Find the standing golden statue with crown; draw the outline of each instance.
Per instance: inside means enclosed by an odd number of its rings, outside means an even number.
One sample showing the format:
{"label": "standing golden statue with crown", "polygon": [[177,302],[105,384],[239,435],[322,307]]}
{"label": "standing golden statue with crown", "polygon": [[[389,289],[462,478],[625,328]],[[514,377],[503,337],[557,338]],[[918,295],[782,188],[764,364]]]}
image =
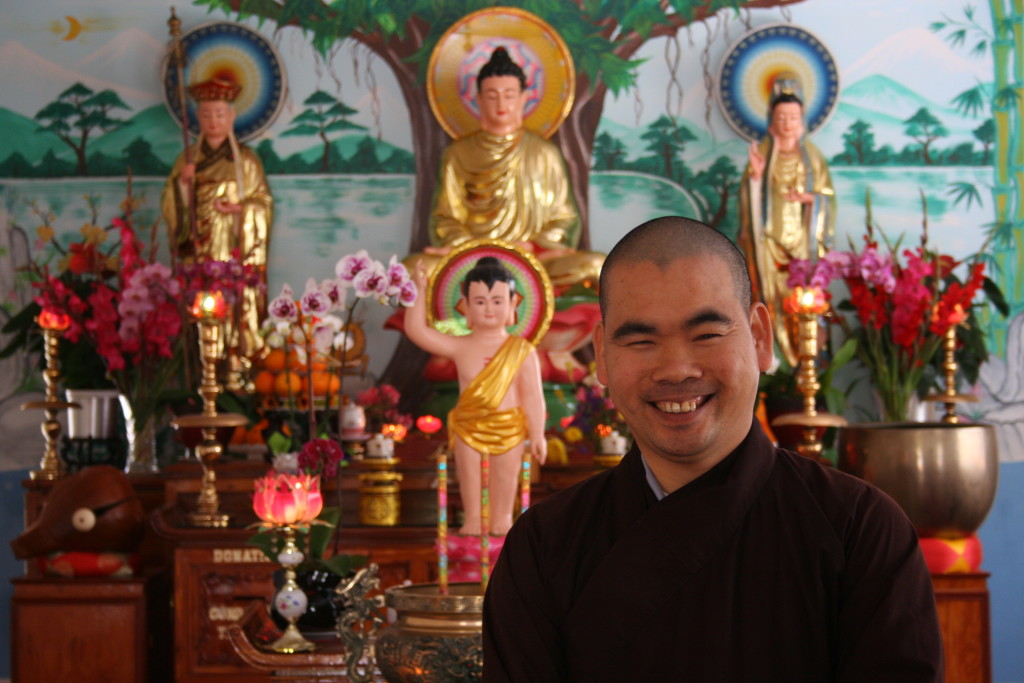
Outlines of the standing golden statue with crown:
{"label": "standing golden statue with crown", "polygon": [[[162,206],[169,229],[169,245],[176,258],[185,263],[230,260],[233,256],[260,269],[265,286],[269,235],[273,202],[260,160],[253,151],[237,142],[234,132],[235,112],[232,104],[242,88],[230,81],[214,78],[188,87],[189,94],[197,103],[196,110],[200,133],[196,142],[177,159],[164,188]],[[229,388],[244,390],[250,361],[263,347],[258,331],[266,309],[265,287],[246,287],[225,330],[224,339],[229,351]],[[190,207],[195,204],[195,226],[189,218]]]}

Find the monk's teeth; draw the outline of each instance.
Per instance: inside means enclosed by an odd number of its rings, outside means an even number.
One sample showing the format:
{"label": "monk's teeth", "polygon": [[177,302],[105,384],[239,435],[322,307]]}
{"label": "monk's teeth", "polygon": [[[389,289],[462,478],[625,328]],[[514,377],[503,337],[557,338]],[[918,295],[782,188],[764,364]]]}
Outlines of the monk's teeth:
{"label": "monk's teeth", "polygon": [[655,404],[659,410],[668,413],[688,413],[696,410],[700,402],[699,398],[694,400],[685,402],[678,402],[662,401]]}

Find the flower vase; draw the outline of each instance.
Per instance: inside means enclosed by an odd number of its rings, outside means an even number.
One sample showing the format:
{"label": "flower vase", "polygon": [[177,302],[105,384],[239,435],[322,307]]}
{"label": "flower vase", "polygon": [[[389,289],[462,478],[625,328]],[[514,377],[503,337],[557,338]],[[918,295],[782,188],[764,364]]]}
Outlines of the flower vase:
{"label": "flower vase", "polygon": [[131,474],[144,474],[155,473],[159,471],[156,455],[156,438],[155,417],[152,411],[139,410],[126,395],[121,394],[119,398],[125,422],[127,445],[127,455],[125,467],[125,472]]}

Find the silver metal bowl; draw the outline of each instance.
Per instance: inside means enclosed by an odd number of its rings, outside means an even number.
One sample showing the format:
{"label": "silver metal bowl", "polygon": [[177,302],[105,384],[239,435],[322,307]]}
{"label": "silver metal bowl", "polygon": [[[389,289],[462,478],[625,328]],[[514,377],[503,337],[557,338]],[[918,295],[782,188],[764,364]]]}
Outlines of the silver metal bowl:
{"label": "silver metal bowl", "polygon": [[997,486],[999,469],[996,432],[993,426],[976,424],[915,423],[873,423],[850,425],[839,430],[838,468],[874,484],[889,495],[903,508],[921,537],[961,538],[975,533],[992,507]]}

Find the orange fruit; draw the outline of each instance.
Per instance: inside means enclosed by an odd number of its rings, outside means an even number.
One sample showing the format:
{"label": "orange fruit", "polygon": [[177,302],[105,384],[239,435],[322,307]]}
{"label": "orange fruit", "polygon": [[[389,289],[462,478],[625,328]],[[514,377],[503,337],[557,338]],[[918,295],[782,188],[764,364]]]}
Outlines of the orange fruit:
{"label": "orange fruit", "polygon": [[298,353],[293,350],[288,353],[287,358],[287,362],[286,364],[288,369],[295,370],[304,369],[305,365],[301,361]]}
{"label": "orange fruit", "polygon": [[279,372],[285,368],[286,356],[283,349],[271,349],[262,362],[264,368],[272,372]]}
{"label": "orange fruit", "polygon": [[313,390],[313,394],[320,397],[337,392],[339,385],[339,377],[334,372],[320,371],[314,370],[311,374],[310,382]]}
{"label": "orange fruit", "polygon": [[255,424],[246,432],[245,443],[250,444],[262,444],[264,441],[262,432],[269,424],[268,420],[265,418]]}
{"label": "orange fruit", "polygon": [[260,394],[265,395],[269,395],[274,393],[275,385],[275,374],[268,370],[262,370],[255,376],[254,383],[255,391]]}
{"label": "orange fruit", "polygon": [[290,394],[297,394],[301,391],[302,383],[300,376],[294,372],[282,372],[275,378],[274,387],[275,393],[279,396],[287,396]]}
{"label": "orange fruit", "polygon": [[246,431],[245,426],[237,426],[233,432],[229,444],[235,445],[245,443]]}

